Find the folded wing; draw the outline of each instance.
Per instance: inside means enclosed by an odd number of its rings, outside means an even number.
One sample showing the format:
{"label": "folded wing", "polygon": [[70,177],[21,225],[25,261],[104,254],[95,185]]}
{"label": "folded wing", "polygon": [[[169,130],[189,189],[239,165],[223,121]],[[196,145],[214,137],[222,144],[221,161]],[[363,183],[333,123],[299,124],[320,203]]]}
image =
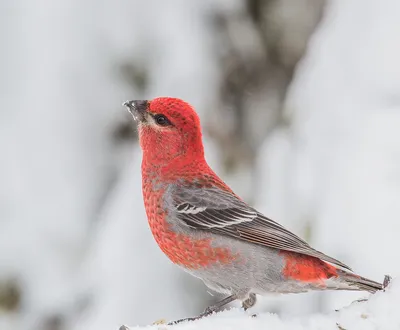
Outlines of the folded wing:
{"label": "folded wing", "polygon": [[199,188],[193,187],[175,186],[170,191],[172,198],[172,206],[175,210],[178,218],[186,225],[194,229],[203,230],[228,236],[272,248],[304,254],[321,259],[325,261],[346,269],[351,270],[347,265],[312,248],[303,240],[283,227],[283,226],[268,218],[251,207],[231,193],[215,188]]}

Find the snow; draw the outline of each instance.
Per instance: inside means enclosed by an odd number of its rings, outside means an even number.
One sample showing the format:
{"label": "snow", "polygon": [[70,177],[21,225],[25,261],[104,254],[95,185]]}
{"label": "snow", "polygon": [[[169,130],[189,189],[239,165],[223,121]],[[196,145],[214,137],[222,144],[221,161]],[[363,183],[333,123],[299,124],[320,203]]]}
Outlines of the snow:
{"label": "snow", "polygon": [[349,329],[354,330],[384,330],[399,329],[400,325],[400,315],[398,312],[398,305],[400,301],[400,281],[395,279],[390,284],[385,292],[378,292],[369,296],[367,301],[359,302],[356,301],[347,306],[341,308],[337,311],[332,311],[328,313],[316,313],[300,317],[281,317],[276,314],[266,312],[257,314],[257,317],[252,317],[251,309],[245,312],[241,309],[235,308],[217,313],[205,318],[191,322],[186,321],[173,326],[157,325],[143,327],[137,326],[129,327],[129,329],[205,329],[209,330],[216,329],[220,330],[227,329],[250,329],[255,330],[260,329],[289,330],[318,330],[322,329],[327,330]]}

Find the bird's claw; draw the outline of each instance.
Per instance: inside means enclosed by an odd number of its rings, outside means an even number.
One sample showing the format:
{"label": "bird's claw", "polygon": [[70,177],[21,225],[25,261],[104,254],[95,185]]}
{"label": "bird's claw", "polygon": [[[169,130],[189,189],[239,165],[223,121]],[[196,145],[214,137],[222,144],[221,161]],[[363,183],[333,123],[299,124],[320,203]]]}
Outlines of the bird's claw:
{"label": "bird's claw", "polygon": [[257,300],[256,295],[254,293],[250,293],[248,298],[242,302],[242,307],[245,311],[250,308],[254,306]]}
{"label": "bird's claw", "polygon": [[202,318],[210,315],[216,312],[216,308],[213,308],[213,306],[210,306],[206,308],[203,313],[202,312],[199,316],[186,318],[173,321],[167,323],[167,325],[174,325],[182,322],[189,321],[193,321],[198,320]]}
{"label": "bird's claw", "polygon": [[194,321],[200,319],[204,316],[207,316],[205,315],[200,315],[196,317],[191,317],[177,320],[173,321],[167,323],[167,325],[174,325],[187,321]]}
{"label": "bird's claw", "polygon": [[209,307],[208,306],[200,316],[206,316],[211,314],[215,312],[216,312],[216,310],[210,306]]}

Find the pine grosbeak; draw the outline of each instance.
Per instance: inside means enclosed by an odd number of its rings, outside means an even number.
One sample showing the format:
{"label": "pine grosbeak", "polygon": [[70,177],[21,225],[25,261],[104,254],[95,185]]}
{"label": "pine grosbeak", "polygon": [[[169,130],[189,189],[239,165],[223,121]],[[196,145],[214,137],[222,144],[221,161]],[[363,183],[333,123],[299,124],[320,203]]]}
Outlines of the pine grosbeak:
{"label": "pine grosbeak", "polygon": [[199,118],[192,106],[177,98],[161,97],[152,100],[128,101],[124,103],[138,123],[140,145],[143,151],[142,168],[142,192],[147,216],[151,231],[160,248],[172,262],[194,276],[200,278],[210,289],[230,295],[220,302],[208,308],[199,317],[209,314],[236,299],[241,300],[245,310],[256,303],[256,294],[279,293],[298,293],[313,290],[356,290],[372,292],[382,289],[382,284],[354,274],[347,265],[314,249],[306,242],[276,222],[268,218],[247,204],[230,189],[210,168],[205,159]]}

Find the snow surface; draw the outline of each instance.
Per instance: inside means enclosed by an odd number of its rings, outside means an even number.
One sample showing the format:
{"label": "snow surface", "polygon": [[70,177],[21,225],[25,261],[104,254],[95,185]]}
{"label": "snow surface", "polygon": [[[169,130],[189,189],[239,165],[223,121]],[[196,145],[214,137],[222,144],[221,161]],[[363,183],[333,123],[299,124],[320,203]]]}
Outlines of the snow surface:
{"label": "snow surface", "polygon": [[301,317],[280,317],[276,314],[270,313],[260,313],[255,317],[251,317],[251,310],[244,312],[243,310],[235,308],[226,311],[220,312],[205,318],[191,322],[183,322],[174,326],[158,325],[148,326],[142,327],[138,326],[130,327],[130,329],[180,329],[184,330],[195,329],[219,330],[230,329],[234,330],[239,329],[263,330],[267,329],[280,330],[331,330],[341,330],[345,329],[352,330],[392,330],[400,328],[400,315],[398,308],[400,301],[400,280],[396,279],[391,282],[385,292],[378,292],[369,296],[368,301],[362,302],[353,302],[349,305],[338,310],[323,314],[317,313]]}

